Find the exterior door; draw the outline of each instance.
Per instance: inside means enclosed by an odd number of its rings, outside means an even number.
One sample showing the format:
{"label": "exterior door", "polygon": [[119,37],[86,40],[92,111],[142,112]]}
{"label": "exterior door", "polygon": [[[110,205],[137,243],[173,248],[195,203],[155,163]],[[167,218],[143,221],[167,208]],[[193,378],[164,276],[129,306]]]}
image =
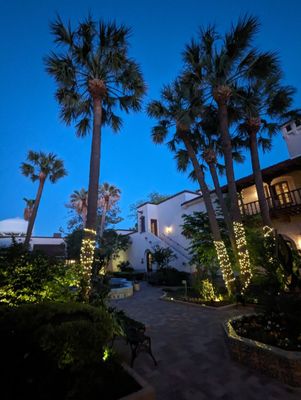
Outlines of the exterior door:
{"label": "exterior door", "polygon": [[151,219],[151,233],[152,233],[157,236],[158,236],[158,227],[157,220],[155,219]]}
{"label": "exterior door", "polygon": [[152,259],[150,251],[147,251],[146,254],[146,258],[147,272],[152,272]]}

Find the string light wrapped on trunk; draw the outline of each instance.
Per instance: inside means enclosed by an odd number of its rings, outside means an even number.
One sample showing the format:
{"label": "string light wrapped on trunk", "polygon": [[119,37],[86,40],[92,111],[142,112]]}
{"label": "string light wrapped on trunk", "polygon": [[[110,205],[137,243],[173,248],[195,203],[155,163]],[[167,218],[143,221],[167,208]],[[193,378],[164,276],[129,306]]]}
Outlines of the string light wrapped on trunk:
{"label": "string light wrapped on trunk", "polygon": [[96,235],[96,230],[84,228],[84,237],[82,241],[80,260],[83,268],[83,273],[85,278],[86,288],[86,295],[88,296],[90,292],[91,288],[91,284],[92,266],[94,260],[94,256],[96,240],[95,241]]}
{"label": "string light wrapped on trunk", "polygon": [[252,271],[251,269],[249,253],[247,248],[247,244],[245,230],[243,224],[235,221],[233,224],[234,232],[237,245],[238,254],[240,270],[241,275],[242,279],[242,283],[241,294],[244,294],[251,281],[252,275]]}
{"label": "string light wrapped on trunk", "polygon": [[219,263],[225,284],[229,293],[233,293],[233,284],[235,280],[229,257],[224,243],[223,241],[214,241],[214,244],[216,251]]}

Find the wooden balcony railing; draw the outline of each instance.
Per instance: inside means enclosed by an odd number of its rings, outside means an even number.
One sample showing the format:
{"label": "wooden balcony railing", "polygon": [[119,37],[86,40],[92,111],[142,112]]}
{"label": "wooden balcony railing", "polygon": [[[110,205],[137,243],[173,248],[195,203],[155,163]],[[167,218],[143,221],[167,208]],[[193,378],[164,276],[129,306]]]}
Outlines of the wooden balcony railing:
{"label": "wooden balcony railing", "polygon": [[[301,188],[299,188],[294,190],[276,195],[276,194],[271,197],[266,198],[270,211],[282,211],[283,213],[296,214],[301,213]],[[260,213],[259,201],[250,202],[245,204],[241,204],[241,210],[242,214],[247,215],[254,215]]]}

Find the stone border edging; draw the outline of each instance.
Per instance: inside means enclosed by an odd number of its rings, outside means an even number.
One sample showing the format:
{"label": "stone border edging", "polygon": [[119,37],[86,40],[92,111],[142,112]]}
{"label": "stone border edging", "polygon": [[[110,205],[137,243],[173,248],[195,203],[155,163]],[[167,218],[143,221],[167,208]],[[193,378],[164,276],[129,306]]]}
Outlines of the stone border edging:
{"label": "stone border edging", "polygon": [[122,363],[122,366],[127,373],[141,386],[141,389],[135,392],[121,398],[118,400],[155,400],[155,391],[153,387],[147,382],[135,371],[125,363]]}
{"label": "stone border edging", "polygon": [[220,310],[231,309],[237,306],[235,305],[237,304],[231,304],[223,306],[217,307],[210,306],[203,304],[192,303],[187,301],[187,302],[179,300],[176,299],[172,300],[166,297],[168,293],[164,292],[164,293],[161,297],[160,295],[160,300],[167,301],[165,302],[177,303],[186,305],[191,306],[203,308],[217,311]]}
{"label": "stone border edging", "polygon": [[231,323],[232,321],[241,319],[244,317],[255,315],[261,315],[258,313],[248,313],[231,318],[222,324],[226,336],[227,342],[231,356],[237,361],[254,368],[262,372],[287,384],[294,386],[301,386],[301,352],[289,351],[238,335]]}

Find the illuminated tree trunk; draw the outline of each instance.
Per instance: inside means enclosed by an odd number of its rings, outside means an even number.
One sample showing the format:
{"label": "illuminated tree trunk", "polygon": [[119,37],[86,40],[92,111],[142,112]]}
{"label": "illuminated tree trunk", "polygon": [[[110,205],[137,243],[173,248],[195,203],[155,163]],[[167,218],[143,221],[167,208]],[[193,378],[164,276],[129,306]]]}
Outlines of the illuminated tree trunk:
{"label": "illuminated tree trunk", "polygon": [[104,82],[98,79],[89,80],[89,91],[93,99],[93,128],[91,152],[88,194],[88,205],[86,226],[84,230],[84,235],[81,250],[81,263],[83,267],[84,276],[83,293],[84,300],[88,300],[91,292],[92,265],[94,260],[94,255],[96,239],[97,208],[98,200],[98,193],[100,170],[101,144],[102,107],[102,99],[106,92]]}
{"label": "illuminated tree trunk", "polygon": [[238,197],[234,173],[231,138],[229,130],[228,111],[228,102],[231,96],[231,89],[227,86],[218,86],[214,92],[214,97],[218,107],[218,115],[222,146],[224,156],[226,171],[228,191],[230,199],[230,213],[233,220],[233,225],[238,254],[241,282],[241,292],[244,293],[250,282],[252,277],[249,254],[247,246],[245,230],[242,221],[242,217],[239,206]]}
{"label": "illuminated tree trunk", "polygon": [[210,194],[210,192],[206,183],[204,174],[202,168],[199,163],[193,147],[190,142],[189,139],[184,136],[183,141],[187,150],[188,154],[193,166],[197,179],[199,183],[208,216],[209,222],[214,244],[216,251],[223,278],[229,293],[234,293],[234,284],[235,280],[233,272],[231,266],[229,257],[225,246],[223,241],[221,237],[220,231],[216,217]]}

